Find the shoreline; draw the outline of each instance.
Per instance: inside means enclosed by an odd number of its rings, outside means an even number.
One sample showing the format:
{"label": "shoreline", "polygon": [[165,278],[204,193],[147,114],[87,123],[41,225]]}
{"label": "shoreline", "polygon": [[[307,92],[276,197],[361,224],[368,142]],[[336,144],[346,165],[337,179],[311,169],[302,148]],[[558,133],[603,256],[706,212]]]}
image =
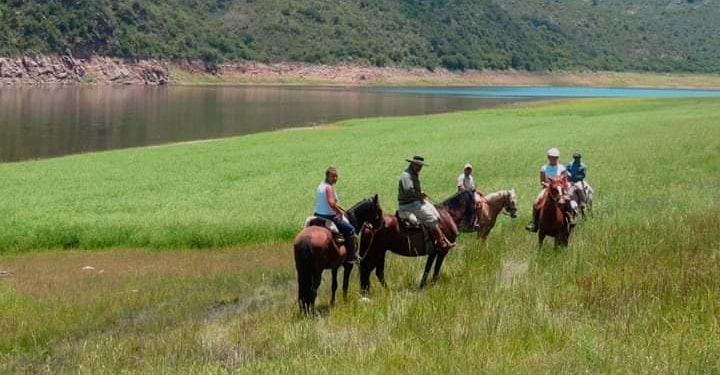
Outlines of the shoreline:
{"label": "shoreline", "polygon": [[96,56],[85,59],[77,59],[70,56],[30,56],[8,57],[0,56],[0,86],[91,85],[317,85],[344,86],[569,86],[623,88],[720,89],[720,75],[688,73],[610,72],[577,72],[565,71],[547,72],[470,70],[459,72],[439,68],[432,71],[422,68],[378,67],[353,65],[341,65],[335,66],[294,63],[225,62],[221,64],[211,65],[198,61],[175,62],[163,60],[134,60]]}

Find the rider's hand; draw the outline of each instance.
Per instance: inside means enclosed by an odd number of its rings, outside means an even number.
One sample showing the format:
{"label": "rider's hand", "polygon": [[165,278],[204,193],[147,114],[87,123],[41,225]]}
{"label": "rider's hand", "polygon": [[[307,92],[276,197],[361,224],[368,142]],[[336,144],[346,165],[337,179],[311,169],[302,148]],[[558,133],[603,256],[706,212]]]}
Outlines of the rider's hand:
{"label": "rider's hand", "polygon": [[428,195],[424,193],[420,193],[421,198],[423,199],[427,199],[428,197]]}

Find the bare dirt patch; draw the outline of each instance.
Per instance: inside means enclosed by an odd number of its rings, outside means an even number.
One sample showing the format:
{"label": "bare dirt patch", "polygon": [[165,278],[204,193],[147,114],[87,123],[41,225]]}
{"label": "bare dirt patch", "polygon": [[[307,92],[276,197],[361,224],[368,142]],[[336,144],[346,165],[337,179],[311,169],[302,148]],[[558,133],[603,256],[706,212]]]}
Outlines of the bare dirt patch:
{"label": "bare dirt patch", "polygon": [[80,293],[140,278],[172,276],[187,278],[209,276],[231,272],[241,273],[265,269],[272,271],[290,267],[293,262],[289,244],[275,244],[233,249],[177,250],[154,251],[139,249],[118,249],[98,251],[55,251],[24,254],[8,259],[0,259],[0,268],[9,274],[2,279],[12,284],[18,293],[27,294],[39,298]]}

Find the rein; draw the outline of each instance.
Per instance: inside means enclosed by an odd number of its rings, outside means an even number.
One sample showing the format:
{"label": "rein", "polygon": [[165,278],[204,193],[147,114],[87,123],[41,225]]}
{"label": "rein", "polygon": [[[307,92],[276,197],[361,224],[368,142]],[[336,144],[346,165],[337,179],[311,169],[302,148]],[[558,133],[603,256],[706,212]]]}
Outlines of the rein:
{"label": "rein", "polygon": [[[361,234],[359,238],[358,248],[362,248],[361,244],[362,236],[362,231],[364,231],[364,229],[369,227],[371,236],[370,239],[366,252],[366,256],[369,251],[374,241],[374,238],[377,232],[378,232],[385,227],[385,223],[383,219],[380,226],[376,230],[372,225],[372,224],[367,221],[363,223]],[[358,256],[360,262],[361,264],[364,257],[365,256]]]}

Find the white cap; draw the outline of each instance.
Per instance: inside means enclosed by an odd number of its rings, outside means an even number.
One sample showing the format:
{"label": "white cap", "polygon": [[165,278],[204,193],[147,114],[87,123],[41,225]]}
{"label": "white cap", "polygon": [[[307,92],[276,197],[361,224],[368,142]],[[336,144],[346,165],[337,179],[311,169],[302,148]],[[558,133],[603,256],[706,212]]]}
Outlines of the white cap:
{"label": "white cap", "polygon": [[467,168],[473,169],[472,165],[468,162],[469,163],[466,163],[463,169],[469,169]]}
{"label": "white cap", "polygon": [[547,150],[547,156],[554,157],[559,157],[560,155],[560,153],[558,149],[554,147],[551,148]]}

